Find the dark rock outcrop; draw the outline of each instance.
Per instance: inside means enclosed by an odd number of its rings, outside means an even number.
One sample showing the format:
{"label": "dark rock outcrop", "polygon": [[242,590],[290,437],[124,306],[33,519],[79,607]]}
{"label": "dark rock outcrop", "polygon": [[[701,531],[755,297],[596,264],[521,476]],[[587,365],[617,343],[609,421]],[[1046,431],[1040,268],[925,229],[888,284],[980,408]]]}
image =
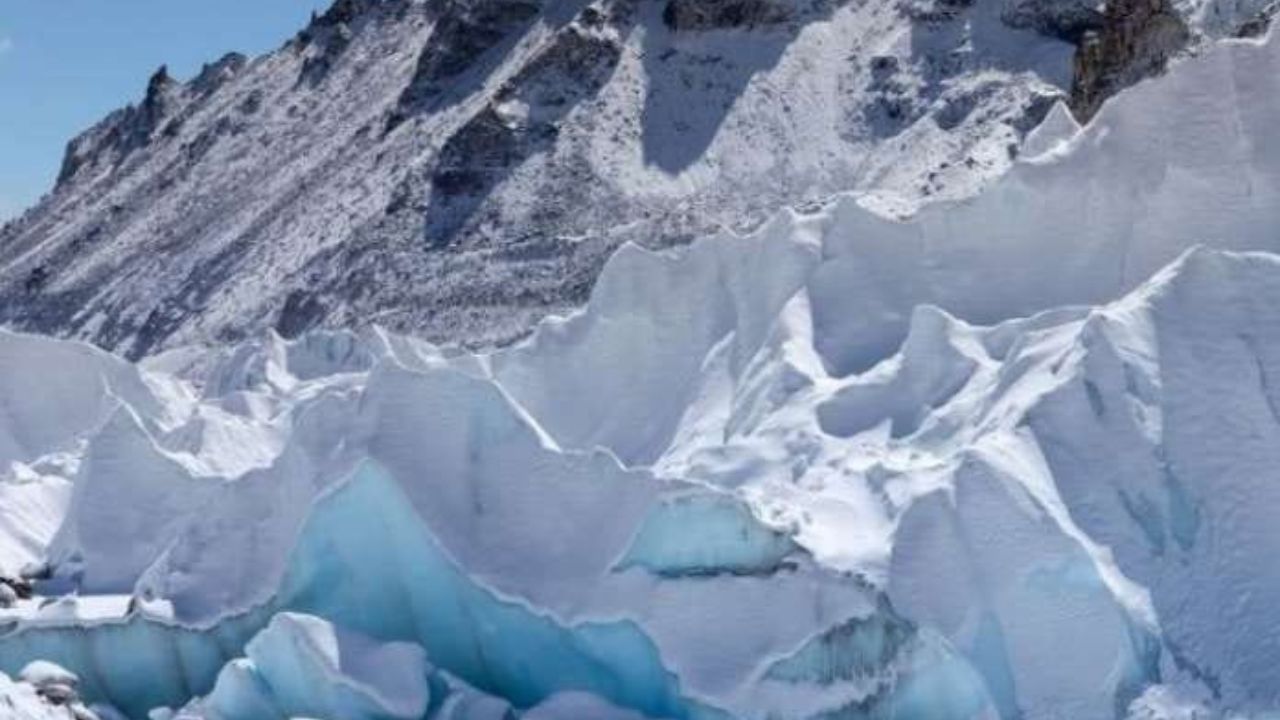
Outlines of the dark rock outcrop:
{"label": "dark rock outcrop", "polygon": [[1070,105],[1075,117],[1086,123],[1100,108],[1103,102],[1121,90],[1149,77],[1162,73],[1171,59],[1191,43],[1194,36],[1170,0],[1112,0],[1105,9],[1102,28],[1087,32],[1081,40],[1075,60]]}
{"label": "dark rock outcrop", "polygon": [[391,129],[411,115],[424,110],[428,102],[442,93],[448,81],[475,65],[481,57],[524,28],[539,15],[542,5],[534,0],[449,0],[439,12],[436,27],[420,52],[414,77],[401,96],[397,108],[388,122]]}
{"label": "dark rock outcrop", "polygon": [[1104,26],[1104,3],[1100,0],[1012,0],[1006,4],[1001,18],[1010,26],[1029,29],[1079,45],[1087,33],[1100,31]]}
{"label": "dark rock outcrop", "polygon": [[677,31],[703,31],[717,29],[746,28],[779,23],[790,18],[792,4],[775,0],[668,0],[663,13],[664,22],[670,28]]}
{"label": "dark rock outcrop", "polygon": [[493,101],[485,107],[446,142],[432,178],[432,199],[426,219],[427,242],[436,247],[448,244],[484,201],[491,190],[517,165],[554,144],[560,132],[559,120],[578,103],[598,93],[621,58],[621,44],[607,29],[594,28],[577,21],[560,30],[553,41],[498,91]]}
{"label": "dark rock outcrop", "polygon": [[1265,36],[1277,15],[1280,15],[1280,1],[1269,4],[1255,16],[1247,20],[1237,29],[1235,36],[1242,38],[1256,38]]}
{"label": "dark rock outcrop", "polygon": [[143,101],[139,104],[114,113],[93,129],[72,141],[67,148],[58,178],[59,185],[69,181],[84,167],[98,167],[108,164],[119,165],[134,152],[149,143],[173,113],[182,86],[171,78],[166,67],[162,66],[150,78]]}

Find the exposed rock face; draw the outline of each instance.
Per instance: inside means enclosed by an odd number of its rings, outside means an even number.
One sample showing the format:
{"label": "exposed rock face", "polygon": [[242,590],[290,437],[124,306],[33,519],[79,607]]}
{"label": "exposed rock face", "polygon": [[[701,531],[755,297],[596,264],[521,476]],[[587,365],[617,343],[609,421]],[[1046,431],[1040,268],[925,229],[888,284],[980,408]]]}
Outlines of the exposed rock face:
{"label": "exposed rock face", "polygon": [[550,150],[559,136],[559,123],[566,112],[600,91],[621,58],[622,46],[615,32],[575,22],[557,32],[545,48],[518,73],[500,87],[489,104],[447,141],[431,178],[432,198],[426,218],[426,241],[433,246],[447,245],[490,193],[515,167],[527,161],[532,155]]}
{"label": "exposed rock face", "polygon": [[511,342],[547,313],[570,311],[584,302],[605,259],[625,241],[663,248],[724,227],[750,228],[785,206],[803,205],[852,188],[876,193],[897,210],[929,199],[965,197],[1011,164],[1011,149],[1069,87],[1072,46],[1034,22],[1019,30],[1002,21],[1000,3],[928,0],[895,3],[753,0],[446,0],[340,0],[276,52],[253,60],[230,54],[185,83],[158,72],[140,103],[110,116],[70,144],[60,182],[36,208],[0,229],[0,321],[14,327],[89,340],[134,357],[193,342],[229,341],[271,326],[291,336],[317,326],[340,327],[375,322],[440,341],[478,345]]}
{"label": "exposed rock face", "polygon": [[169,75],[166,67],[161,67],[150,79],[142,104],[113,114],[95,128],[72,141],[67,150],[58,180],[59,184],[67,182],[84,169],[103,169],[103,166],[123,163],[133,152],[150,143],[164,120],[174,112],[178,85]]}
{"label": "exposed rock face", "polygon": [[1163,72],[1171,58],[1186,48],[1194,38],[1191,31],[1170,0],[1111,0],[1105,10],[1102,28],[1084,34],[1076,59],[1070,106],[1078,119],[1086,121],[1094,115],[1105,100],[1124,88],[1146,78]]}
{"label": "exposed rock face", "polygon": [[788,9],[792,4],[775,0],[668,0],[662,17],[666,25],[676,31],[693,31],[730,28],[747,28],[781,22],[791,17]]}
{"label": "exposed rock face", "polygon": [[1263,8],[1257,15],[1247,20],[1241,25],[1236,33],[1236,37],[1249,38],[1263,37],[1269,29],[1275,17],[1280,14],[1280,2],[1274,2]]}
{"label": "exposed rock face", "polygon": [[1014,0],[1015,7],[1032,10],[1026,17],[1020,12],[1006,12],[1006,21],[1054,33],[1053,27],[1070,30],[1057,34],[1079,45],[1074,64],[1070,105],[1076,117],[1085,122],[1096,113],[1106,99],[1141,80],[1163,73],[1171,61],[1211,42],[1225,37],[1260,37],[1266,33],[1272,19],[1280,10],[1280,2],[1272,0],[1110,0],[1104,6],[1090,7],[1091,0],[1059,2],[1052,0]]}
{"label": "exposed rock face", "polygon": [[1024,27],[1077,44],[1082,41],[1086,33],[1099,31],[1104,25],[1104,3],[1099,0],[1010,0],[1005,6],[1002,16],[1007,23],[1015,27]]}
{"label": "exposed rock face", "polygon": [[448,87],[447,82],[475,65],[484,55],[531,23],[540,13],[541,3],[530,0],[454,0],[443,4],[438,22],[431,41],[422,48],[413,79],[401,96],[399,106],[390,120],[392,126],[404,121],[406,115],[426,110],[426,102],[436,98]]}

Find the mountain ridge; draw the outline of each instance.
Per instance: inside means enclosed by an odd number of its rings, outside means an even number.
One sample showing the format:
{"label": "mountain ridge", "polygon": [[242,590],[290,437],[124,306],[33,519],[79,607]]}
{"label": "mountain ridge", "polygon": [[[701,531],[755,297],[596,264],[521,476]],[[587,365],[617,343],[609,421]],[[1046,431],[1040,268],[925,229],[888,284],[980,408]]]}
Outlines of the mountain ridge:
{"label": "mountain ridge", "polygon": [[[811,205],[845,190],[869,193],[889,213],[906,214],[923,203],[968,197],[1011,165],[1022,139],[1059,99],[1076,99],[1083,117],[1119,88],[1155,72],[1195,38],[1213,33],[1244,32],[1244,20],[1269,17],[1257,0],[1234,4],[1228,18],[1209,0],[1145,15],[1056,0],[904,0],[900,2],[733,0],[447,0],[339,0],[278,50],[253,59],[231,53],[183,83],[158,70],[140,102],[111,114],[69,144],[57,186],[36,207],[0,228],[0,321],[19,329],[84,339],[136,359],[178,345],[236,341],[270,326],[290,337],[313,327],[356,327],[373,321],[440,341],[481,348],[522,338],[541,317],[581,306],[609,254],[629,240],[655,249],[680,244],[721,228],[750,229],[783,207]],[[1144,29],[1152,17],[1196,30],[1179,34]]]}
{"label": "mountain ridge", "polygon": [[[1011,46],[955,55],[966,10],[818,2],[783,7],[769,2],[720,3],[712,13],[693,2],[533,2],[502,0],[424,4],[407,0],[342,0],[278,51],[253,60],[230,54],[184,84],[158,71],[140,104],[116,112],[70,144],[58,187],[38,207],[0,230],[0,318],[16,327],[84,338],[136,358],[179,343],[233,340],[267,325],[291,334],[313,326],[352,326],[373,317],[399,329],[469,344],[501,343],[522,336],[540,316],[580,305],[607,255],[626,239],[661,248],[731,224],[746,228],[786,204],[810,202],[852,187],[901,188],[905,195],[960,196],[1007,166],[1010,147],[1065,90],[1069,49],[1057,41],[1010,28]],[[1022,51],[1057,77],[1059,88],[1005,64]],[[891,150],[892,138],[918,151]],[[747,145],[769,151],[748,159]]]}

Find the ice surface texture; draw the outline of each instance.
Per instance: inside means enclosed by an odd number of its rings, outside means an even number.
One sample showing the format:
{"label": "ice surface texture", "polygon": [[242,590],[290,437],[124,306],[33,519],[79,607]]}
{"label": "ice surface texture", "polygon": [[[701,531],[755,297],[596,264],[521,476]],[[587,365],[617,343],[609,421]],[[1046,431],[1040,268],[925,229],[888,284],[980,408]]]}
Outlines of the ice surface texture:
{"label": "ice surface texture", "polygon": [[[1249,715],[1280,706],[1278,623],[1280,524],[1280,233],[1280,40],[1228,42],[1110,104],[1084,130],[1056,119],[1040,152],[974,201],[890,223],[848,197],[811,213],[787,213],[748,236],[721,234],[669,255],[627,246],[610,264],[585,312],[547,322],[527,344],[486,355],[459,354],[378,330],[283,341],[273,334],[219,354],[172,352],[135,367],[82,345],[0,334],[9,492],[27,493],[29,513],[6,516],[3,563],[48,561],[31,598],[3,611],[0,668],[11,674],[41,658],[79,674],[82,694],[136,717],[162,705],[225,720],[259,700],[278,710],[397,717],[426,703],[429,716],[601,713],[677,718],[1088,718],[1184,716],[1198,708]],[[295,687],[324,677],[323,691],[300,698]],[[33,402],[54,375],[56,402]]]}

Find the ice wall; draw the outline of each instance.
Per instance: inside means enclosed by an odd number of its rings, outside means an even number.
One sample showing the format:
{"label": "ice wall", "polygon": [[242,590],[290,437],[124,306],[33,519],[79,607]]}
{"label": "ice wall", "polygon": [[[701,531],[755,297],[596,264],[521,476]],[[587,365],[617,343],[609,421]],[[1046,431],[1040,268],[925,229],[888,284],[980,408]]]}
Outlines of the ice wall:
{"label": "ice wall", "polygon": [[[33,597],[0,612],[0,671],[46,657],[78,672],[86,694],[136,716],[211,692],[219,675],[247,684],[246,645],[281,612],[302,612],[378,643],[413,643],[432,667],[473,692],[445,692],[428,713],[461,713],[463,705],[544,714],[583,704],[670,718],[1109,718],[1149,712],[1165,698],[1197,698],[1220,714],[1256,715],[1276,706],[1278,572],[1274,570],[1280,359],[1280,262],[1276,254],[1280,41],[1229,42],[1110,103],[1088,128],[1046,128],[1048,148],[977,200],[890,222],[852,198],[777,218],[747,238],[724,234],[667,256],[630,248],[614,258],[584,313],[548,322],[528,344],[478,357],[379,332],[262,339],[206,357],[174,354],[137,369],[83,346],[0,334],[0,359],[11,356],[6,453],[69,497],[53,498],[0,545],[52,565]],[[31,399],[39,357],[59,358],[69,376],[45,404]]]}

